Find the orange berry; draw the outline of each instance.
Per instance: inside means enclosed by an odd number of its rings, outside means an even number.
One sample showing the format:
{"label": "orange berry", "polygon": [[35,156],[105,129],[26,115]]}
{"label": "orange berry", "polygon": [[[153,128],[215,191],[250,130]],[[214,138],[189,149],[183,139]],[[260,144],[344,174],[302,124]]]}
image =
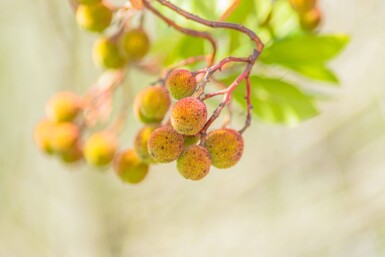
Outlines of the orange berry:
{"label": "orange berry", "polygon": [[113,166],[116,173],[122,180],[122,181],[133,184],[136,184],[142,181],[146,176],[149,170],[149,166],[141,161],[137,155],[135,151],[130,149],[122,152],[117,155],[114,160]]}
{"label": "orange berry", "polygon": [[52,154],[53,153],[52,144],[52,135],[55,124],[52,121],[48,120],[42,120],[36,125],[34,133],[34,138],[35,142],[39,148],[43,151],[48,154]]}
{"label": "orange berry", "polygon": [[134,143],[134,148],[139,158],[145,163],[150,164],[155,163],[155,161],[150,155],[148,151],[148,141],[152,133],[157,127],[151,126],[144,126],[137,134]]}
{"label": "orange berry", "polygon": [[53,128],[51,139],[51,145],[54,152],[59,153],[63,153],[67,152],[75,146],[78,142],[80,135],[79,129],[76,124],[70,123],[57,123]]}
{"label": "orange berry", "polygon": [[56,122],[67,122],[72,121],[76,118],[79,113],[81,109],[81,101],[80,97],[75,94],[71,92],[60,92],[53,96],[48,102],[46,109],[46,113],[49,119]]}
{"label": "orange berry", "polygon": [[114,134],[108,131],[104,131],[93,134],[87,141],[84,146],[84,154],[85,158],[89,164],[96,166],[105,166],[109,164],[113,159],[118,146],[117,138]]}
{"label": "orange berry", "polygon": [[320,24],[322,19],[322,15],[320,10],[317,8],[315,8],[311,10],[300,15],[299,18],[301,27],[305,30],[312,31],[317,28]]}
{"label": "orange berry", "polygon": [[184,150],[180,156],[177,161],[177,168],[179,172],[184,178],[194,180],[200,180],[204,178],[208,173],[210,169],[211,163],[209,153],[207,149],[201,146],[197,145],[193,145],[188,147]]}
{"label": "orange berry", "polygon": [[195,92],[197,85],[196,79],[190,71],[183,69],[179,69],[171,72],[166,81],[166,85],[172,97],[178,100],[190,96]]}

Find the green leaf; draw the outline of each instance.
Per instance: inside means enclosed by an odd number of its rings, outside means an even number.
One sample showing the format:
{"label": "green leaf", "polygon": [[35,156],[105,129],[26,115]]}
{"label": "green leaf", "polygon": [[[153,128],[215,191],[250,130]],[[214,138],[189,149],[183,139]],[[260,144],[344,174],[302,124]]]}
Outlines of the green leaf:
{"label": "green leaf", "polygon": [[[318,111],[313,101],[312,97],[304,93],[291,83],[279,79],[256,76],[250,77],[252,85],[252,91],[251,100],[254,107],[253,112],[259,119],[269,123],[290,125],[294,125],[318,115]],[[245,106],[245,91],[244,87],[239,87],[234,93],[235,100]],[[226,80],[227,84],[232,80]]]}
{"label": "green leaf", "polygon": [[340,82],[339,81],[336,75],[328,68],[322,64],[321,65],[317,64],[309,64],[307,65],[284,65],[284,66],[297,72],[306,77],[317,80],[333,83],[337,84]]}
{"label": "green leaf", "polygon": [[286,66],[290,65],[311,64],[318,63],[316,64],[324,63],[339,54],[349,41],[349,37],[345,35],[328,35],[324,36],[310,35],[300,35],[276,41],[271,45],[265,49],[260,58],[263,63],[270,64],[277,64]]}

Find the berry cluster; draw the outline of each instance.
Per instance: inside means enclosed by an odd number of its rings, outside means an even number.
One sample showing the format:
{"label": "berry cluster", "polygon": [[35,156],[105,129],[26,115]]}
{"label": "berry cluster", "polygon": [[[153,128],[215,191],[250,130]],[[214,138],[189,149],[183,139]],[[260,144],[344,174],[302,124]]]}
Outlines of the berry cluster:
{"label": "berry cluster", "polygon": [[[185,179],[200,180],[207,175],[211,166],[223,169],[232,167],[241,159],[244,146],[242,134],[250,124],[251,114],[250,92],[251,88],[249,75],[264,46],[255,33],[245,27],[225,22],[210,22],[188,13],[167,1],[156,0],[181,15],[207,26],[236,30],[245,34],[256,44],[256,48],[250,56],[242,58],[228,57],[215,64],[216,42],[210,34],[181,27],[162,14],[147,0],[132,0],[122,7],[114,7],[103,0],[78,0],[72,3],[78,25],[91,32],[100,33],[93,50],[94,63],[106,71],[95,87],[81,97],[71,92],[61,92],[55,95],[49,100],[46,110],[46,118],[37,125],[35,132],[35,142],[42,151],[57,156],[66,163],[74,163],[84,159],[91,165],[97,167],[107,167],[111,165],[118,176],[125,182],[135,184],[141,182],[146,176],[150,166],[159,163],[168,163],[176,161],[177,170]],[[183,33],[207,39],[213,45],[213,53],[208,56],[193,57],[185,60],[171,68],[165,68],[158,80],[138,93],[133,104],[133,110],[136,117],[144,126],[137,132],[132,148],[120,150],[118,136],[127,115],[127,104],[125,99],[119,116],[108,126],[101,129],[95,129],[96,125],[106,120],[109,116],[109,105],[117,88],[123,84],[127,68],[136,67],[144,68],[143,62],[150,49],[150,40],[143,28],[144,11],[150,11],[175,29]],[[246,85],[247,120],[244,127],[238,131],[227,127],[227,122],[221,128],[208,131],[214,121],[220,116],[222,109],[229,105],[233,92],[244,80]],[[216,81],[213,74],[226,68],[230,63],[242,63],[246,65],[245,70],[227,87],[214,93],[205,93],[205,87],[211,80]],[[223,99],[212,115],[208,115],[205,100],[222,95]],[[207,67],[193,72],[183,68],[185,65],[207,61]],[[139,27],[133,27],[129,20],[136,13],[142,14]]]}
{"label": "berry cluster", "polygon": [[322,14],[318,6],[317,5],[317,0],[289,0],[290,3],[293,8],[298,14],[300,24],[303,30],[312,31],[316,29],[320,24],[322,19]]}

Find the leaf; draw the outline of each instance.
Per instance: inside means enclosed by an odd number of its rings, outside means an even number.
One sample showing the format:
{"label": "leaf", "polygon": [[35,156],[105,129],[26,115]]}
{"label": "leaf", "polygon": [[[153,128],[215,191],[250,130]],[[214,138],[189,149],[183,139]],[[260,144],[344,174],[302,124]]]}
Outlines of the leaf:
{"label": "leaf", "polygon": [[321,64],[319,63],[324,63],[334,57],[342,51],[349,41],[348,35],[329,35],[325,36],[309,35],[298,35],[300,36],[291,37],[276,41],[271,45],[265,49],[260,58],[263,63],[284,65],[284,66],[314,63]]}
{"label": "leaf", "polygon": [[304,76],[305,76],[312,79],[323,81],[337,84],[340,82],[339,81],[336,75],[328,68],[322,64],[321,65],[315,64],[310,64],[306,65],[284,65],[284,66],[297,72]]}
{"label": "leaf", "polygon": [[[250,77],[252,85],[252,91],[251,100],[254,107],[253,110],[253,114],[263,121],[270,123],[290,125],[294,125],[318,115],[318,111],[313,101],[312,97],[304,93],[295,86],[288,82],[279,79],[256,76]],[[245,98],[244,100],[245,92],[244,87],[240,87],[234,91],[234,99],[241,104],[245,106]],[[231,80],[226,80],[228,85]]]}

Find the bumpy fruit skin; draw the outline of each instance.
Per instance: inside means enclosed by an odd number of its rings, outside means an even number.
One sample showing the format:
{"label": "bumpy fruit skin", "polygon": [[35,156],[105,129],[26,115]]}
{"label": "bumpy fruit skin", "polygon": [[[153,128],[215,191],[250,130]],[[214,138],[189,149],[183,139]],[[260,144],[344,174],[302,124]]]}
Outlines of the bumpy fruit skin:
{"label": "bumpy fruit skin", "polygon": [[185,134],[184,139],[184,146],[186,147],[197,144],[198,143],[200,139],[200,135],[198,135],[186,136]]}
{"label": "bumpy fruit skin", "polygon": [[161,86],[153,86],[145,89],[140,92],[136,97],[134,103],[134,110],[135,114],[139,120],[146,124],[153,124],[160,123],[163,119],[169,109],[171,104],[171,100],[169,95],[165,88]]}
{"label": "bumpy fruit skin", "polygon": [[145,163],[150,164],[155,163],[155,161],[150,155],[148,151],[148,141],[152,133],[157,127],[155,126],[144,126],[137,134],[134,143],[134,148],[139,158]]}
{"label": "bumpy fruit skin", "polygon": [[78,2],[79,4],[90,5],[98,3],[99,3],[103,0],[78,0]]}
{"label": "bumpy fruit skin", "polygon": [[208,134],[206,139],[204,143],[204,146],[208,151],[211,157],[212,165],[218,168],[222,169],[229,168],[235,165],[240,159],[242,155],[244,147],[244,141],[242,135],[238,132],[232,129],[226,128],[212,131]]}
{"label": "bumpy fruit skin", "polygon": [[168,163],[177,160],[183,150],[184,146],[184,141],[183,136],[178,133],[170,126],[162,126],[164,127],[157,128],[151,135],[148,141],[148,150],[150,155],[154,158],[156,162],[163,163]]}
{"label": "bumpy fruit skin", "polygon": [[75,94],[71,92],[60,92],[52,97],[49,101],[46,108],[46,113],[48,118],[53,121],[58,122],[68,122],[72,121],[76,118],[79,113],[81,109],[81,101],[80,97]]}
{"label": "bumpy fruit skin", "polygon": [[142,181],[146,176],[149,170],[149,166],[141,161],[134,150],[128,150],[120,153],[116,156],[114,160],[113,167],[116,173],[124,182],[132,184],[136,184]]}
{"label": "bumpy fruit skin", "polygon": [[123,67],[126,63],[126,61],[122,55],[120,51],[119,47],[116,43],[109,39],[104,37],[102,37],[96,41],[93,50],[93,58],[96,65],[102,68],[109,69],[118,69]]}
{"label": "bumpy fruit skin", "polygon": [[207,149],[198,145],[193,145],[188,147],[184,150],[180,156],[177,161],[177,168],[179,172],[184,178],[194,180],[200,180],[204,178],[208,173],[210,169],[211,163],[210,157],[209,153]]}
{"label": "bumpy fruit skin", "polygon": [[115,135],[107,131],[103,131],[94,134],[87,140],[84,146],[83,153],[84,151],[84,156],[88,163],[95,166],[105,166],[109,164],[113,159],[117,149],[118,144],[117,139]]}
{"label": "bumpy fruit skin", "polygon": [[207,110],[206,106],[203,102],[196,98],[192,97],[188,97],[180,100],[173,106],[171,113],[171,123],[175,130],[179,133],[185,135],[194,135],[198,133],[204,126],[207,119]]}
{"label": "bumpy fruit skin", "polygon": [[79,26],[89,31],[94,32],[103,32],[111,23],[113,14],[111,9],[107,6],[102,3],[95,3],[97,4],[85,5],[79,5],[76,11],[76,19]]}
{"label": "bumpy fruit skin", "polygon": [[197,85],[196,79],[190,71],[183,69],[179,69],[172,72],[171,72],[166,81],[166,85],[169,91],[171,96],[177,100],[190,96],[195,92]]}
{"label": "bumpy fruit skin", "polygon": [[79,128],[75,124],[71,123],[58,123],[54,125],[50,141],[51,141],[51,145],[54,152],[59,154],[67,152],[71,150],[78,142],[78,141],[80,134]]}
{"label": "bumpy fruit skin", "polygon": [[299,17],[301,28],[308,31],[312,31],[317,28],[320,24],[322,19],[322,15],[320,10],[317,8],[315,8],[311,10],[302,14]]}
{"label": "bumpy fruit skin", "polygon": [[61,160],[65,163],[71,164],[79,161],[82,160],[83,156],[83,153],[80,147],[80,146],[77,145],[73,147],[73,148],[66,152],[64,152],[59,155]]}
{"label": "bumpy fruit skin", "polygon": [[121,39],[121,45],[124,53],[129,61],[138,61],[142,59],[148,52],[150,47],[150,42],[146,32],[140,29],[134,29],[124,33]]}
{"label": "bumpy fruit skin", "polygon": [[317,2],[317,0],[289,0],[289,1],[292,6],[297,12],[302,13],[306,12],[312,9],[316,6]]}
{"label": "bumpy fruit skin", "polygon": [[37,146],[44,152],[48,154],[53,154],[54,152],[52,148],[52,135],[55,125],[52,121],[48,120],[42,120],[36,125],[34,133],[34,139]]}

